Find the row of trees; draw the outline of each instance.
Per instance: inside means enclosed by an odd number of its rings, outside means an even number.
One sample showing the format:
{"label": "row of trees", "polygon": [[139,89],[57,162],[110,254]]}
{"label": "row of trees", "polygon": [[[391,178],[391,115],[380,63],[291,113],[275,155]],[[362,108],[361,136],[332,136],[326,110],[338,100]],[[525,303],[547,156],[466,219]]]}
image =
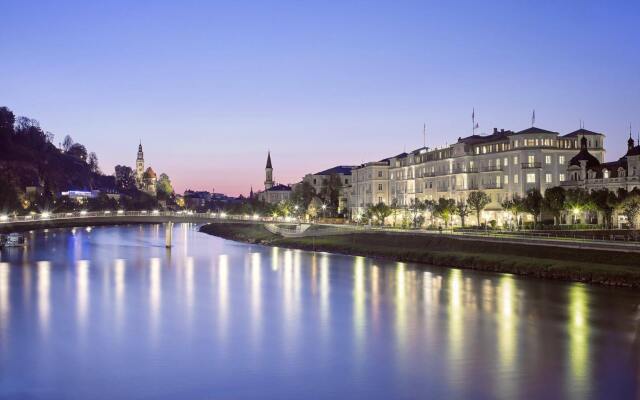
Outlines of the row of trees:
{"label": "row of trees", "polygon": [[[362,219],[368,222],[370,221],[383,226],[385,220],[390,216],[394,217],[393,225],[396,226],[396,218],[399,214],[403,214],[402,226],[410,224],[414,227],[418,227],[423,225],[425,221],[424,213],[429,212],[432,220],[430,224],[434,225],[434,219],[438,218],[442,219],[446,227],[450,224],[452,218],[455,214],[460,217],[462,226],[465,226],[466,219],[470,214],[475,213],[477,218],[477,224],[480,225],[480,218],[482,210],[491,202],[490,197],[485,192],[479,191],[473,191],[469,195],[466,201],[456,201],[452,199],[440,198],[436,201],[432,200],[426,200],[412,199],[411,203],[406,207],[402,207],[395,201],[388,205],[381,202],[377,204],[368,206]],[[410,218],[407,222],[407,214],[403,211],[408,211]]]}
{"label": "row of trees", "polygon": [[[534,226],[538,225],[544,212],[552,216],[554,224],[561,224],[562,217],[572,216],[574,224],[578,216],[590,213],[601,213],[605,227],[609,228],[613,226],[612,216],[616,210],[627,217],[630,227],[635,228],[640,217],[640,192],[636,189],[630,192],[622,189],[615,192],[604,189],[589,192],[583,189],[572,189],[566,190],[560,187],[546,189],[544,196],[538,191],[534,189],[527,192],[524,197],[516,195],[501,202],[502,209],[512,214],[515,224],[520,225],[522,221],[521,216],[528,213],[534,218]],[[388,205],[384,203],[369,205],[361,218],[365,222],[372,222],[382,226],[390,215],[394,218],[392,225],[396,225],[396,217],[402,214],[402,226],[421,227],[425,221],[424,213],[429,212],[431,220],[431,225],[435,225],[435,217],[440,219],[444,222],[445,228],[449,226],[453,217],[458,216],[464,228],[468,215],[475,214],[477,226],[481,226],[481,213],[491,201],[490,196],[482,191],[472,191],[465,201],[456,201],[452,199],[441,198],[436,201],[432,200],[422,201],[414,198],[407,207],[401,207],[395,201]]]}

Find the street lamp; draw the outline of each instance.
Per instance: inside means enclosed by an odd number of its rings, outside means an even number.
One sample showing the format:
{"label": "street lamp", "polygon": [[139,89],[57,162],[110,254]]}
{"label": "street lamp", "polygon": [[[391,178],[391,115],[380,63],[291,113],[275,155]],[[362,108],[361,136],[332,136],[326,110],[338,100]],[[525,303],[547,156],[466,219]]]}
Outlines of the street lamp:
{"label": "street lamp", "polygon": [[323,219],[326,218],[326,213],[325,213],[327,206],[326,208],[326,204],[324,204],[322,205],[323,215]]}

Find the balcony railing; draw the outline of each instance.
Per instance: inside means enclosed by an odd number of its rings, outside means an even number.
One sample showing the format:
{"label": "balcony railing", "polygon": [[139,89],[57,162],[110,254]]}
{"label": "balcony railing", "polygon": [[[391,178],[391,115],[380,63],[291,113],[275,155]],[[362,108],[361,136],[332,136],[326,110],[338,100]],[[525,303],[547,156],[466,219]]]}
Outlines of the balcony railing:
{"label": "balcony railing", "polygon": [[522,163],[521,166],[522,169],[534,169],[543,167],[541,162],[533,162],[531,163]]}
{"label": "balcony railing", "polygon": [[479,169],[475,168],[460,168],[456,167],[455,169],[454,167],[452,173],[456,174],[461,173],[477,173]]}
{"label": "balcony railing", "polygon": [[490,166],[486,166],[482,167],[482,172],[487,172],[502,171],[504,167],[495,165],[488,165]]}

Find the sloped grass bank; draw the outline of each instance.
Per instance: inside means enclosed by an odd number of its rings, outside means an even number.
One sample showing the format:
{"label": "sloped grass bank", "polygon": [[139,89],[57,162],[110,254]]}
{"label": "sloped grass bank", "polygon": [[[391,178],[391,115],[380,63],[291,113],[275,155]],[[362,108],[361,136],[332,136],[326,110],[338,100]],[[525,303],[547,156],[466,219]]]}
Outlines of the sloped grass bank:
{"label": "sloped grass bank", "polygon": [[640,288],[640,255],[633,253],[566,248],[553,246],[545,246],[458,239],[439,235],[424,235],[396,232],[361,232],[349,234],[294,238],[285,238],[270,233],[260,225],[248,224],[224,224],[216,223],[202,226],[202,232],[232,240],[290,248],[374,257],[401,261],[515,274],[540,278],[573,281]]}

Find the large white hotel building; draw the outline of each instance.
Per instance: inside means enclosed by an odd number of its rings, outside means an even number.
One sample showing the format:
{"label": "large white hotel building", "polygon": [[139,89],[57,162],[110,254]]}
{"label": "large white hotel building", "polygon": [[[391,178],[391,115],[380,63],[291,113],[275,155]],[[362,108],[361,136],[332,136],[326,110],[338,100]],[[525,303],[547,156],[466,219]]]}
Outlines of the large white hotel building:
{"label": "large white hotel building", "polygon": [[568,169],[570,160],[580,152],[581,142],[585,142],[588,151],[602,163],[604,159],[604,134],[582,129],[562,135],[557,132],[532,127],[518,132],[494,129],[491,135],[474,135],[459,139],[456,143],[440,149],[420,148],[409,153],[404,153],[378,161],[363,164],[352,168],[351,186],[346,188],[349,212],[353,218],[363,213],[367,206],[381,202],[389,204],[395,201],[401,206],[408,206],[412,199],[427,200],[446,198],[465,200],[469,192],[480,189],[490,195],[492,202],[486,207],[484,218],[502,220],[500,202],[515,195],[525,196],[528,190],[536,189],[543,193],[547,188],[561,185],[569,179]]}

